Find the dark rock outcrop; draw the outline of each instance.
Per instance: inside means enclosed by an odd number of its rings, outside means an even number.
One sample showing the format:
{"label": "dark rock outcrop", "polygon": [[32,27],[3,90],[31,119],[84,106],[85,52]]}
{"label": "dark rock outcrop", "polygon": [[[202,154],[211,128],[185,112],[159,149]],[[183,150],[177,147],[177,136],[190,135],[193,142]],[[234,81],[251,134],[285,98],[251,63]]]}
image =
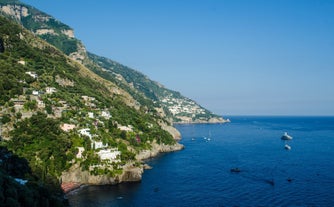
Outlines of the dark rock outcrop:
{"label": "dark rock outcrop", "polygon": [[5,50],[4,43],[1,37],[0,40],[0,53],[3,53]]}

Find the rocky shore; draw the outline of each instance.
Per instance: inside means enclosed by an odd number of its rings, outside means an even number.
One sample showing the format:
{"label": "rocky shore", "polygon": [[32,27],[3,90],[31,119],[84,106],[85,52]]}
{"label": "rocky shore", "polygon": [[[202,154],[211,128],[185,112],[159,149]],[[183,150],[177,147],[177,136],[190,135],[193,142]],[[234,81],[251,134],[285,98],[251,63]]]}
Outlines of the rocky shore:
{"label": "rocky shore", "polygon": [[[148,168],[147,164],[143,164],[139,166],[133,165],[135,164],[131,162],[126,164],[123,168],[122,174],[114,177],[111,177],[107,175],[92,175],[87,171],[82,171],[80,165],[81,164],[74,164],[68,171],[64,172],[61,177],[62,181],[62,185],[61,186],[64,192],[67,193],[73,190],[78,188],[82,185],[109,185],[116,184],[124,182],[137,182],[141,181],[143,172],[144,174],[144,169]],[[138,153],[136,156],[137,161],[144,162],[145,159],[151,158],[156,156],[160,153],[171,152],[181,150],[185,147],[178,143],[172,145],[158,144],[157,142],[153,142],[151,150],[144,150]]]}

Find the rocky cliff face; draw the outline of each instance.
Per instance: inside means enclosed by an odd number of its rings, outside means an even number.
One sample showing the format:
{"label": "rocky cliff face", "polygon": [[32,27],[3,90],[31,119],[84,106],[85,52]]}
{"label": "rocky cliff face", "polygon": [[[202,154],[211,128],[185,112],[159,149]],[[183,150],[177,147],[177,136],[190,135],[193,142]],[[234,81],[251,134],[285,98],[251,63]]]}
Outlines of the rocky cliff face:
{"label": "rocky cliff face", "polygon": [[28,8],[24,6],[20,5],[13,5],[7,4],[9,5],[5,5],[1,6],[1,11],[6,14],[16,18],[17,20],[21,20],[22,17],[27,17],[29,15]]}
{"label": "rocky cliff face", "polygon": [[42,35],[47,34],[58,35],[63,34],[67,36],[69,38],[74,38],[74,31],[67,26],[63,29],[56,31],[51,24],[55,24],[54,22],[61,24],[60,22],[48,15],[44,13],[40,12],[33,8],[29,6],[25,6],[21,4],[12,3],[10,4],[6,4],[0,5],[0,11],[4,14],[13,18],[20,22],[25,20],[23,19],[30,16],[31,18],[29,23],[31,23],[29,24],[36,23],[35,24],[34,28],[31,28],[33,32],[37,35]]}
{"label": "rocky cliff face", "polygon": [[117,184],[123,182],[132,182],[139,181],[141,180],[143,171],[144,171],[142,167],[135,167],[131,165],[133,164],[127,164],[123,169],[123,173],[114,177],[107,175],[92,175],[87,171],[82,171],[80,166],[77,164],[71,167],[68,171],[63,173],[61,177],[62,181],[62,183],[76,183],[90,185],[98,185]]}
{"label": "rocky cliff face", "polygon": [[136,159],[139,160],[143,160],[157,156],[160,153],[170,152],[182,150],[185,147],[181,144],[177,143],[173,145],[157,144],[159,143],[154,142],[153,144],[152,142],[152,149],[148,150],[145,150],[140,152],[136,155]]}

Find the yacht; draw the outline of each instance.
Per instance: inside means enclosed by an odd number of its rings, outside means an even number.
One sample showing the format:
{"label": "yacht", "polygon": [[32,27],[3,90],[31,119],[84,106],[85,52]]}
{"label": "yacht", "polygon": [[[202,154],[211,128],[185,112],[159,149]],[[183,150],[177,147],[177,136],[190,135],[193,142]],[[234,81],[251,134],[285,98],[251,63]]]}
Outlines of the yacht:
{"label": "yacht", "polygon": [[287,150],[291,150],[291,146],[290,146],[287,144],[285,144],[284,148]]}
{"label": "yacht", "polygon": [[292,140],[292,137],[289,135],[288,134],[286,131],[281,138],[283,140]]}

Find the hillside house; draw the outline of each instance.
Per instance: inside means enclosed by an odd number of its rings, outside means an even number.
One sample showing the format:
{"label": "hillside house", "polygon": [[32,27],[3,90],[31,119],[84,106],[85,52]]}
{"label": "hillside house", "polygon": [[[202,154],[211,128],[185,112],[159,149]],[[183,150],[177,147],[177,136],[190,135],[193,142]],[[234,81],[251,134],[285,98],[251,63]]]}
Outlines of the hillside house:
{"label": "hillside house", "polygon": [[116,149],[103,149],[105,150],[101,150],[97,153],[101,160],[110,160],[112,162],[118,162],[121,160],[117,159],[121,154],[121,152]]}
{"label": "hillside house", "polygon": [[41,100],[37,100],[37,107],[41,109],[41,108],[45,108],[45,103]]}
{"label": "hillside house", "polygon": [[39,91],[33,90],[32,93],[32,95],[37,96],[39,95]]}
{"label": "hillside house", "polygon": [[85,129],[81,129],[77,131],[81,134],[79,135],[88,136],[91,140],[92,136],[90,132],[90,129],[88,128],[83,128]]}
{"label": "hillside house", "polygon": [[123,131],[131,132],[134,130],[131,128],[134,128],[130,125],[126,126],[118,126],[118,130],[119,129]]}
{"label": "hillside house", "polygon": [[90,140],[92,141],[91,146],[92,149],[99,149],[108,147],[108,144],[103,144],[103,142],[102,141],[98,141]]}
{"label": "hillside house", "polygon": [[77,147],[78,151],[77,156],[76,154],[76,158],[81,159],[82,158],[82,154],[84,151],[85,150],[84,147]]}
{"label": "hillside house", "polygon": [[47,87],[45,88],[46,94],[52,94],[56,92],[56,88],[52,87]]}
{"label": "hillside house", "polygon": [[16,62],[22,65],[26,65],[26,62],[23,60],[19,60],[21,61]]}
{"label": "hillside house", "polygon": [[63,131],[68,132],[74,129],[75,129],[76,126],[73,124],[69,124],[65,123],[60,126],[60,127]]}
{"label": "hillside house", "polygon": [[24,73],[27,74],[33,78],[37,79],[38,77],[38,75],[34,72],[29,71]]}
{"label": "hillside house", "polygon": [[102,114],[100,115],[106,119],[110,119],[112,117],[109,111],[102,111],[101,113]]}

